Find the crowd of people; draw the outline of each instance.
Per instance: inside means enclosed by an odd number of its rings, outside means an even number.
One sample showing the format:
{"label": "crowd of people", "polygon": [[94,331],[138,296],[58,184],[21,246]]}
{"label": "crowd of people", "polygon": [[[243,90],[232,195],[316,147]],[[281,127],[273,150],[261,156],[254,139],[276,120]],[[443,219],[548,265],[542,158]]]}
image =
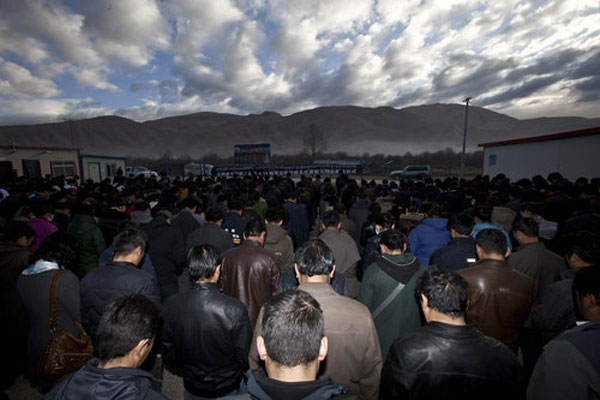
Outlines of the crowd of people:
{"label": "crowd of people", "polygon": [[[228,398],[288,399],[503,398],[552,399],[600,397],[600,179],[579,178],[573,183],[557,173],[512,182],[503,175],[462,180],[454,178],[379,182],[353,179],[342,172],[334,178],[255,175],[206,178],[137,178],[120,176],[98,183],[59,178],[5,182],[0,190],[0,283],[3,358],[2,389],[6,390],[23,374],[48,399],[95,398],[160,399],[162,369],[182,377],[185,399]],[[56,330],[91,339],[94,356],[82,368],[59,379],[50,379],[40,372],[40,361],[53,335],[48,322],[55,315]]]}

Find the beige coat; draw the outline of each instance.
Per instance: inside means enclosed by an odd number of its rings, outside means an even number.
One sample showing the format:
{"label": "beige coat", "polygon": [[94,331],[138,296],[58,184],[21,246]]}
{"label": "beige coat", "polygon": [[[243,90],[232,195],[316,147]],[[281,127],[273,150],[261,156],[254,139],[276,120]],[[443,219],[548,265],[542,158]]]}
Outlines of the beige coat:
{"label": "beige coat", "polygon": [[[311,294],[320,304],[324,314],[325,322],[325,334],[328,338],[329,350],[322,369],[322,376],[330,377],[334,383],[348,386],[350,390],[343,398],[348,399],[378,399],[380,378],[382,366],[382,358],[377,333],[370,313],[365,306],[356,301],[336,293],[328,283],[303,283],[298,288]],[[256,337],[261,334],[262,309],[256,327],[249,356],[250,369],[258,368],[260,364],[256,346]]]}

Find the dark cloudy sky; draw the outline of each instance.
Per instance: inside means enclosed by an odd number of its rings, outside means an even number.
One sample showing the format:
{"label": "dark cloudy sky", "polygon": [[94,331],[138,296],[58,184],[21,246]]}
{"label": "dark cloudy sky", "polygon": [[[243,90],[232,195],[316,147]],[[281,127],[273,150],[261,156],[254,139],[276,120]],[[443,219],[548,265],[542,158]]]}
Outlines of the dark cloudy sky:
{"label": "dark cloudy sky", "polygon": [[473,96],[472,104],[520,118],[573,115],[600,118],[600,0],[519,1],[503,0],[179,0],[0,0],[0,124],[47,121],[115,114],[141,121],[191,112],[212,111],[245,114],[269,110],[287,114],[324,105],[394,106],[398,108],[419,104],[460,102],[465,96]]}

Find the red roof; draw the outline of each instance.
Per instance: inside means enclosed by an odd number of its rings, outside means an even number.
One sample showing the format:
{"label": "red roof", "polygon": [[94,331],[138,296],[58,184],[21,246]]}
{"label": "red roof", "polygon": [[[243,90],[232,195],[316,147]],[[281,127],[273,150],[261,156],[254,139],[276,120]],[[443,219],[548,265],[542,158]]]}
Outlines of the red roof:
{"label": "red roof", "polygon": [[594,128],[589,128],[580,130],[558,133],[547,135],[538,136],[502,141],[485,143],[477,145],[480,147],[490,147],[533,142],[554,140],[563,139],[581,136],[600,134],[600,127],[596,127]]}

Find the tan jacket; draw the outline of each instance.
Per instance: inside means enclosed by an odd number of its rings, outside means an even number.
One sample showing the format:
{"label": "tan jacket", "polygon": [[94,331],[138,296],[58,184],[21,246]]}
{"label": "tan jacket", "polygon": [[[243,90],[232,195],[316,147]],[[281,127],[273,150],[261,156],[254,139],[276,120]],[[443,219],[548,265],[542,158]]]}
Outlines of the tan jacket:
{"label": "tan jacket", "polygon": [[473,324],[484,334],[500,340],[516,353],[518,348],[518,334],[530,311],[534,294],[534,284],[533,280],[521,273],[512,269],[506,261],[486,259],[477,262],[468,268],[457,271],[467,282],[469,287],[468,293],[469,301],[466,318],[467,323]]}
{"label": "tan jacket", "polygon": [[[379,385],[382,366],[382,358],[377,333],[370,313],[365,306],[356,301],[336,293],[328,283],[303,283],[298,287],[313,296],[320,304],[324,314],[325,322],[325,334],[328,338],[329,348],[328,354],[321,368],[322,376],[330,377],[334,383],[348,386],[350,390],[343,398],[348,399],[378,399]],[[262,316],[262,310],[255,331],[249,356],[250,368],[258,368],[260,363],[256,347],[256,337],[261,334],[260,320]]]}

